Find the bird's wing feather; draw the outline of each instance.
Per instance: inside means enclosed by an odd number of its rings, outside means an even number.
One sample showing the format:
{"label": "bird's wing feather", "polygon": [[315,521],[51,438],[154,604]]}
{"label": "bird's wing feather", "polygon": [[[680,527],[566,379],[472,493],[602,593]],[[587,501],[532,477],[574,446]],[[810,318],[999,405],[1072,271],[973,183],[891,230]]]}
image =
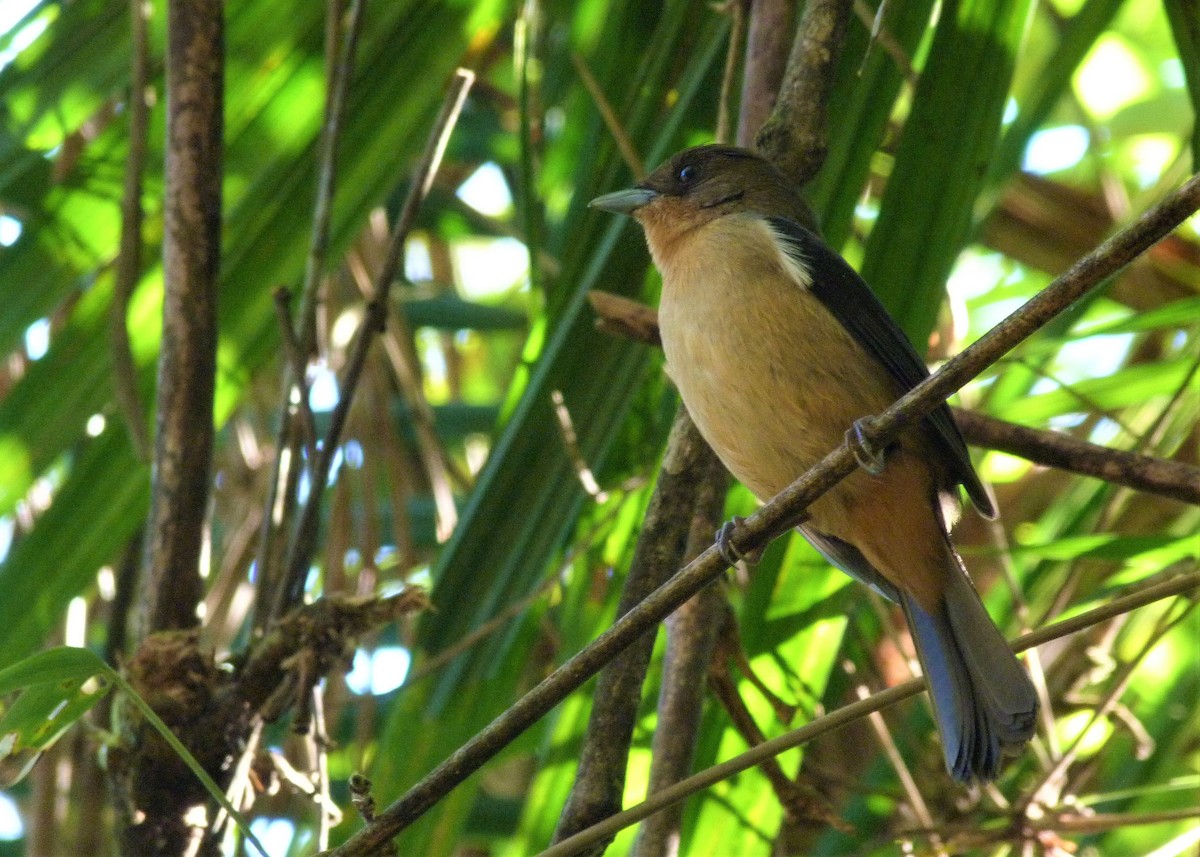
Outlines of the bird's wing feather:
{"label": "bird's wing feather", "polygon": [[[769,218],[768,222],[787,254],[811,273],[819,269],[822,276],[812,276],[809,289],[852,335],[857,342],[888,371],[905,393],[929,376],[928,369],[905,335],[862,278],[836,253],[829,248],[813,233],[793,221],[783,218]],[[926,423],[934,429],[934,436],[952,461],[952,474],[964,486],[973,503],[982,514],[992,518],[995,512],[991,499],[974,470],[964,441],[948,407],[943,404],[926,417]]]}
{"label": "bird's wing feather", "polygon": [[885,598],[897,603],[901,602],[901,592],[876,570],[857,548],[845,541],[805,525],[796,527],[809,543],[833,566],[840,569],[855,580],[873,589]]}

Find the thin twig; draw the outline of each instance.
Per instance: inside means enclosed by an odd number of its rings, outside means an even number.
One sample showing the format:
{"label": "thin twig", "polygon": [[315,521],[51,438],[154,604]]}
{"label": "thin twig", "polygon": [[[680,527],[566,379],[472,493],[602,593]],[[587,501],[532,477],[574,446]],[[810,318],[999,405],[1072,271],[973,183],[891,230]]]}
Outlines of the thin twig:
{"label": "thin twig", "polygon": [[[244,739],[244,747],[235,764],[228,784],[225,788],[225,795],[230,805],[240,808],[250,805],[254,791],[251,776],[252,763],[259,749],[263,725],[261,721],[254,721]],[[219,807],[214,816],[205,837],[212,841],[217,841],[228,838],[231,816],[224,807]]]}
{"label": "thin twig", "polygon": [[[1193,381],[1200,368],[1200,353],[1169,400],[1164,404],[1146,430],[1138,435],[1130,453],[1139,454],[1159,442],[1168,424],[1167,419],[1192,386]],[[1043,616],[1051,616],[1072,598],[1082,579],[1083,569],[1079,562],[1073,562],[1065,580],[1060,586],[1050,606]],[[1093,516],[1093,530],[1099,532],[1107,528],[1125,492],[1117,491],[1108,491],[1101,507]]]}
{"label": "thin twig", "polygon": [[[728,761],[705,770],[590,828],[539,853],[536,857],[569,857],[594,842],[605,840],[621,830],[672,804],[756,765],[762,760],[799,746],[871,713],[876,712],[916,695],[924,689],[924,678],[916,678],[834,711],[799,728],[762,744]],[[1012,643],[1013,650],[1018,652],[1077,632],[1158,600],[1179,595],[1200,586],[1200,572],[1194,572],[1148,587],[1093,610],[1019,638]]]}
{"label": "thin twig", "polygon": [[1200,817],[1200,806],[1158,812],[1101,814],[1077,816],[1050,816],[1032,822],[1031,826],[1038,830],[1051,830],[1081,834],[1093,834],[1133,826],[1157,824],[1184,821]]}
{"label": "thin twig", "polygon": [[[1084,740],[1095,724],[1109,715],[1127,688],[1138,666],[1150,652],[1196,605],[1193,601],[1179,615],[1168,620],[1173,605],[1169,605],[1167,609],[1159,619],[1148,639],[1134,657],[1121,665],[1115,680],[1101,703],[1092,713],[1091,718],[1072,744],[1056,761],[1049,771],[1045,772],[1036,786],[1027,790],[1025,798],[1019,804],[1022,810],[1027,806],[1034,803],[1048,804],[1056,802],[1066,778],[1067,773],[1084,744]],[[1054,800],[1049,799],[1052,792],[1055,796]]]}
{"label": "thin twig", "polygon": [[731,143],[731,105],[734,84],[737,74],[745,32],[748,0],[727,0],[723,10],[730,18],[729,42],[718,100],[716,125],[714,137],[716,143]]}
{"label": "thin twig", "polygon": [[286,578],[278,590],[273,615],[277,618],[299,602],[305,577],[317,543],[320,514],[324,491],[353,397],[374,335],[384,327],[391,284],[399,270],[405,242],[420,206],[429,192],[450,136],[474,78],[474,72],[460,68],[455,72],[440,112],[432,127],[425,149],[417,166],[404,203],[395,225],[384,261],[376,275],[374,294],[353,342],[339,385],[341,395],[332,413],[328,430],[310,472],[311,492],[299,520],[286,565]]}
{"label": "thin twig", "polygon": [[515,601],[448,647],[438,652],[419,668],[411,671],[406,677],[401,689],[405,689],[434,674],[443,666],[470,649],[505,625],[512,618],[523,613],[533,604],[544,597],[554,584],[558,582],[558,577],[549,577],[524,598]]}
{"label": "thin twig", "polygon": [[313,785],[315,801],[318,807],[318,838],[317,847],[323,850],[328,849],[330,829],[342,821],[341,812],[332,798],[330,787],[328,752],[329,741],[325,717],[324,688],[319,682],[312,687],[313,702],[312,706],[313,720],[313,728],[310,740],[315,759],[314,772],[317,780]]}
{"label": "thin twig", "polygon": [[[719,550],[713,546],[687,566],[468,741],[378,816],[375,823],[356,834],[332,853],[338,857],[365,857],[414,821],[623,650],[726,569]],[[1200,176],[1196,176],[1176,192],[1073,266],[1048,287],[873,420],[870,442],[884,446],[907,425],[911,425],[1080,297],[1144,251],[1200,207]],[[763,547],[772,538],[786,531],[813,501],[856,468],[853,450],[843,444],[735,529],[732,540],[743,553]],[[919,682],[894,701],[917,692]]]}
{"label": "thin twig", "polygon": [[[408,408],[416,432],[418,448],[435,502],[436,520],[436,537],[439,543],[445,541],[456,525],[458,512],[454,498],[452,482],[463,486],[469,484],[469,480],[457,470],[437,435],[434,412],[424,392],[420,362],[412,346],[412,337],[404,312],[391,315],[391,322],[382,335],[382,343],[403,399]],[[347,267],[364,297],[369,300],[374,292],[365,254],[356,249],[347,256]]]}
{"label": "thin twig", "polygon": [[[566,572],[582,553],[595,547],[596,541],[600,534],[606,530],[618,516],[621,509],[621,503],[616,503],[594,523],[587,533],[575,543],[559,563],[562,573],[548,577],[529,595],[512,603],[490,619],[433,656],[408,674],[401,689],[407,688],[433,674],[443,666],[474,646],[503,626],[508,619],[520,614],[538,600],[544,597],[555,584],[560,582]],[[626,484],[621,490],[627,490],[630,486]]]}
{"label": "thin twig", "polygon": [[[327,255],[337,170],[337,149],[366,1],[353,0],[345,39],[340,54],[335,57],[339,40],[341,3],[330,0],[326,24],[326,62],[329,79],[319,145],[316,192],[304,279],[301,285],[298,330],[293,337],[300,360],[290,359],[282,372],[284,407],[277,436],[271,481],[268,489],[257,561],[260,582],[253,623],[257,632],[263,631],[270,619],[282,615],[275,612],[281,601],[285,587],[280,579],[286,574],[287,534],[294,519],[301,471],[300,444],[315,445],[315,427],[305,440],[298,436],[308,429],[296,427],[297,411],[288,405],[294,384],[304,390],[306,373],[303,368],[315,351],[317,294]],[[307,422],[308,418],[301,414],[298,419]]]}
{"label": "thin twig", "polygon": [[[933,829],[933,820],[926,803],[908,766],[905,762],[882,714],[878,711],[873,711],[868,716],[868,721],[881,745],[889,762],[895,771],[916,819],[923,828]],[[935,835],[931,837],[933,848],[939,857],[945,857],[945,849],[940,837]],[[855,686],[855,694],[861,700],[869,699],[871,693],[863,683]]]}
{"label": "thin twig", "polygon": [[110,313],[110,343],[113,365],[114,389],[118,405],[128,426],[135,455],[143,462],[149,462],[151,453],[144,412],[138,391],[137,368],[132,355],[127,322],[128,305],[140,273],[142,257],[142,196],[147,144],[148,107],[146,101],[148,56],[146,16],[149,8],[144,0],[130,0],[132,69],[129,101],[129,142],[121,206],[121,235],[114,277],[114,290]]}
{"label": "thin twig", "polygon": [[[1022,826],[1029,832],[1044,831],[1080,835],[1095,834],[1126,827],[1186,821],[1200,816],[1200,807],[1143,813],[1110,813],[1089,815],[1078,813],[1049,815],[1036,819],[1023,819]],[[930,828],[914,828],[897,831],[896,836],[924,838],[934,836],[941,836],[950,842],[956,853],[980,853],[989,847],[1000,845],[1012,831],[1002,828],[982,829],[976,824],[967,821]],[[1183,854],[1181,850],[1154,853]],[[1062,851],[1036,853],[1067,853]],[[1029,844],[1032,839],[1026,838],[1024,843]]]}
{"label": "thin twig", "polygon": [[[820,798],[810,793],[799,783],[788,777],[778,759],[773,756],[759,761],[758,767],[790,821],[818,819],[822,824],[833,824],[832,811]],[[765,734],[754,719],[745,702],[738,692],[729,670],[713,669],[708,676],[711,692],[723,708],[735,732],[751,747],[759,746],[768,740]],[[680,781],[681,776],[663,787]],[[706,590],[695,597],[702,597]],[[660,789],[647,794],[656,794]]]}
{"label": "thin twig", "polygon": [[1088,412],[1102,416],[1117,425],[1123,433],[1133,438],[1138,436],[1138,432],[1126,424],[1116,413],[1114,409],[1106,408],[1090,396],[1079,390],[1072,384],[1062,379],[1043,365],[1039,365],[1023,357],[1017,357],[1010,360],[1013,365],[1019,365],[1039,378],[1050,382],[1056,386],[1055,392],[1060,390],[1066,395],[1074,399]]}
{"label": "thin twig", "polygon": [[412,339],[405,322],[404,337],[398,329],[400,318],[398,313],[393,316],[394,323],[383,333],[382,340],[387,358],[412,419],[418,442],[419,451],[434,500],[436,515],[436,538],[439,544],[447,540],[457,524],[458,514],[453,489],[454,466],[437,433],[434,412],[425,394],[420,375],[420,364],[406,344],[411,345]]}
{"label": "thin twig", "polygon": [[[872,44],[877,41],[885,52],[901,72],[910,87],[916,87],[918,77],[911,60],[903,46],[887,28],[883,26],[881,17],[885,12],[887,2],[881,2],[878,11],[873,12],[864,0],[854,0],[854,11],[860,22],[870,30]],[[864,55],[860,70],[860,75],[865,67],[870,45]]]}
{"label": "thin twig", "polygon": [[[300,356],[306,361],[313,352],[316,332],[316,310],[318,285],[325,266],[331,228],[332,208],[337,172],[337,152],[345,111],[346,99],[353,73],[358,39],[362,28],[366,0],[352,0],[345,41],[337,61],[332,63],[331,75],[319,145],[320,156],[310,241],[303,284],[301,288],[297,336]],[[333,30],[336,22],[331,21],[328,29]]]}
{"label": "thin twig", "polygon": [[315,453],[316,430],[314,417],[309,400],[309,390],[306,378],[305,358],[295,334],[290,308],[290,292],[283,286],[274,291],[274,303],[278,320],[284,355],[293,376],[293,388],[296,392],[295,406],[301,430],[301,440],[310,455]]}
{"label": "thin twig", "polygon": [[560,390],[551,390],[552,405],[563,442],[564,450],[575,472],[580,485],[595,502],[602,503],[607,500],[607,492],[601,488],[590,466],[579,448],[578,438],[570,412],[566,406],[564,397]]}

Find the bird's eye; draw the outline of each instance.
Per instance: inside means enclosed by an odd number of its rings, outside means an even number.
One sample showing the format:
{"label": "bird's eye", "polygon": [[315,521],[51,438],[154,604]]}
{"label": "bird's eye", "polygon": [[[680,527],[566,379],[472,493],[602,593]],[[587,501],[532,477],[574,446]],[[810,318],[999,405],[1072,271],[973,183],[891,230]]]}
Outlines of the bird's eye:
{"label": "bird's eye", "polygon": [[695,178],[696,168],[692,165],[686,165],[679,170],[677,177],[680,183],[685,184],[690,183]]}

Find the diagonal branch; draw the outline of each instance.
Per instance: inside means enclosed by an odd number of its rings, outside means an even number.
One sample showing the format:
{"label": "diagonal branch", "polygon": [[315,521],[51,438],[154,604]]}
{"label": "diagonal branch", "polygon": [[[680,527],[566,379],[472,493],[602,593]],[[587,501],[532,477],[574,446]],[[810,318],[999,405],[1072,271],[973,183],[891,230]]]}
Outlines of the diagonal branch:
{"label": "diagonal branch", "polygon": [[[332,852],[337,857],[366,857],[404,829],[560,702],[621,651],[723,572],[726,566],[714,545],[505,711],[375,818],[374,822]],[[1082,296],[1147,249],[1200,208],[1200,174],[1077,263],[1053,283],[872,421],[871,441],[881,449],[907,425],[912,424]],[[807,506],[856,468],[854,452],[844,443],[734,530],[733,542],[743,554],[757,549],[789,528]]]}
{"label": "diagonal branch", "polygon": [[[784,735],[758,745],[737,757],[709,768],[588,829],[541,852],[537,857],[567,857],[578,853],[592,843],[610,838],[617,832],[693,794],[784,752],[918,694],[925,688],[925,678],[914,678],[902,684],[877,693],[836,710]],[[1018,652],[1070,635],[1162,599],[1178,596],[1200,587],[1200,572],[1192,572],[1149,586],[1097,608],[1035,632],[1023,635],[1012,643],[1012,648]]]}
{"label": "diagonal branch", "polygon": [[[267,495],[257,559],[260,593],[255,602],[253,624],[256,632],[262,632],[272,615],[286,559],[288,527],[295,518],[303,448],[313,461],[316,439],[309,414],[303,413],[307,403],[306,365],[315,350],[317,295],[326,261],[332,217],[332,203],[336,184],[338,144],[367,0],[353,0],[344,42],[339,46],[342,5],[338,0],[330,0],[327,7],[326,56],[329,80],[319,143],[316,192],[304,278],[300,291],[300,319],[293,327],[290,311],[283,320],[290,328],[282,333],[285,350],[291,350],[282,373],[284,407],[276,439],[273,469]],[[286,299],[276,295],[276,310],[287,308]],[[302,400],[292,407],[293,396]]]}
{"label": "diagonal branch", "polygon": [[318,541],[320,517],[324,491],[358,382],[374,337],[385,326],[390,288],[399,271],[405,243],[419,209],[429,192],[452,131],[475,76],[473,71],[459,68],[453,77],[447,94],[413,175],[409,190],[393,230],[385,258],[376,276],[373,295],[353,342],[348,360],[339,383],[341,395],[331,416],[329,428],[310,470],[310,493],[297,526],[286,563],[286,577],[276,594],[273,616],[278,617],[300,601],[304,581]]}

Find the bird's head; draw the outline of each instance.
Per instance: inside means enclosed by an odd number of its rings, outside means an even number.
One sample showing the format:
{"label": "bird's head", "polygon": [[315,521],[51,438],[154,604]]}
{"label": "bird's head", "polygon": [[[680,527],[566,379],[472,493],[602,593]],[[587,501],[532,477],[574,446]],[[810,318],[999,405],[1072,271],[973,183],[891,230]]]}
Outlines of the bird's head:
{"label": "bird's head", "polygon": [[629,214],[639,221],[650,237],[669,242],[717,218],[740,213],[785,217],[806,225],[811,222],[811,215],[806,205],[780,172],[769,161],[746,149],[722,145],[707,145],[685,150],[672,157],[633,188],[604,195],[591,201],[590,206],[617,213]]}

